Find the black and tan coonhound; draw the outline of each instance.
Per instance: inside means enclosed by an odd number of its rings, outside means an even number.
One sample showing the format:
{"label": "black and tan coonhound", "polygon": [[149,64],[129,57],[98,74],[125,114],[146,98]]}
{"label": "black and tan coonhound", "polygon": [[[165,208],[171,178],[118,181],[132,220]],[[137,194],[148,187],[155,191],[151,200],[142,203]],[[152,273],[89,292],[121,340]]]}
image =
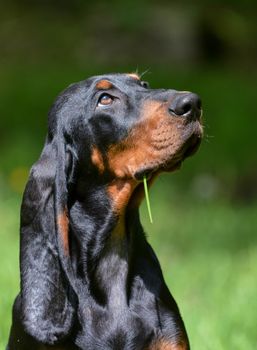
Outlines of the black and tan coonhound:
{"label": "black and tan coonhound", "polygon": [[184,325],[177,306],[164,281],[159,263],[145,236],[139,217],[139,205],[144,196],[142,178],[147,175],[150,184],[161,171],[172,171],[180,167],[182,161],[197,150],[202,137],[201,102],[196,94],[172,90],[152,89],[135,74],[110,74],[101,76],[96,76],[70,86],[59,96],[50,111],[48,122],[49,128],[43,151],[39,159],[32,168],[25,191],[21,211],[21,249],[20,254],[21,290],[15,301],[13,309],[13,321],[7,350],[67,349],[104,350],[112,349],[117,350],[189,350],[189,344]]}

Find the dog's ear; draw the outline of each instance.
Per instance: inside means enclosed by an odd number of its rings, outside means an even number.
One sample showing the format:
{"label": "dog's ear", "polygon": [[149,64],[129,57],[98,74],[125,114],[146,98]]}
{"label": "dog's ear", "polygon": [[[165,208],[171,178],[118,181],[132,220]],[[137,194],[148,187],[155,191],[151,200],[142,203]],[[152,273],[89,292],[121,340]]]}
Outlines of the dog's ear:
{"label": "dog's ear", "polygon": [[71,330],[74,319],[75,305],[74,290],[70,283],[72,271],[69,255],[69,222],[67,204],[67,171],[71,157],[67,157],[64,138],[60,132],[52,138],[48,137],[40,158],[32,168],[25,191],[21,211],[21,251],[20,255],[21,281],[22,322],[27,332],[39,341],[49,344],[54,344],[68,335]]}

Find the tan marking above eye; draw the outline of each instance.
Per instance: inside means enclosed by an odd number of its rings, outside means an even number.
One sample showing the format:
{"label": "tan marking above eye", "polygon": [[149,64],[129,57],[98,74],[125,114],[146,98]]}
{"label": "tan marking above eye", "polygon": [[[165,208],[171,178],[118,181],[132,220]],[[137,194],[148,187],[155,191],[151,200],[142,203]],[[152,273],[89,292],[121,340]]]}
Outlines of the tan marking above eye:
{"label": "tan marking above eye", "polygon": [[101,81],[97,82],[96,87],[97,89],[102,90],[107,90],[113,88],[113,86],[111,82],[107,80],[99,80]]}

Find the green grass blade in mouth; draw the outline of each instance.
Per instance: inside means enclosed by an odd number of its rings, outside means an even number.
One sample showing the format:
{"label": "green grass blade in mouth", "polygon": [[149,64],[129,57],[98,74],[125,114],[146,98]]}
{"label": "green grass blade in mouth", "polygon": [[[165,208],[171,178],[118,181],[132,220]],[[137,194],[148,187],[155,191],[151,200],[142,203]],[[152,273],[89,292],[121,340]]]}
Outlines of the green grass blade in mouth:
{"label": "green grass blade in mouth", "polygon": [[145,175],[143,179],[144,185],[144,189],[145,193],[146,201],[149,217],[151,223],[153,223],[151,209],[149,197],[147,182],[146,176]]}

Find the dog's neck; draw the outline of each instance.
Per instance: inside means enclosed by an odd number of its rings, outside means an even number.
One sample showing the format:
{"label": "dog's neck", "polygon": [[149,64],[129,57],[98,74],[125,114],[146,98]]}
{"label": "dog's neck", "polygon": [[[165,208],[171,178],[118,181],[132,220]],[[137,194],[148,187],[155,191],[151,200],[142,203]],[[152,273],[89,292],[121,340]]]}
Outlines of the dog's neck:
{"label": "dog's neck", "polygon": [[[125,303],[128,293],[128,282],[130,267],[131,256],[134,250],[135,240],[144,240],[144,234],[140,224],[138,204],[139,204],[139,198],[142,194],[141,189],[137,187],[133,181],[124,181],[119,180],[113,181],[108,185],[89,186],[87,191],[83,192],[83,199],[75,202],[70,210],[71,224],[71,231],[73,239],[71,246],[71,255],[77,274],[90,285],[90,288],[101,303],[111,303],[114,299],[116,305]],[[133,237],[136,230],[137,238]],[[79,255],[72,255],[79,251]],[[138,231],[142,233],[138,235]]]}

